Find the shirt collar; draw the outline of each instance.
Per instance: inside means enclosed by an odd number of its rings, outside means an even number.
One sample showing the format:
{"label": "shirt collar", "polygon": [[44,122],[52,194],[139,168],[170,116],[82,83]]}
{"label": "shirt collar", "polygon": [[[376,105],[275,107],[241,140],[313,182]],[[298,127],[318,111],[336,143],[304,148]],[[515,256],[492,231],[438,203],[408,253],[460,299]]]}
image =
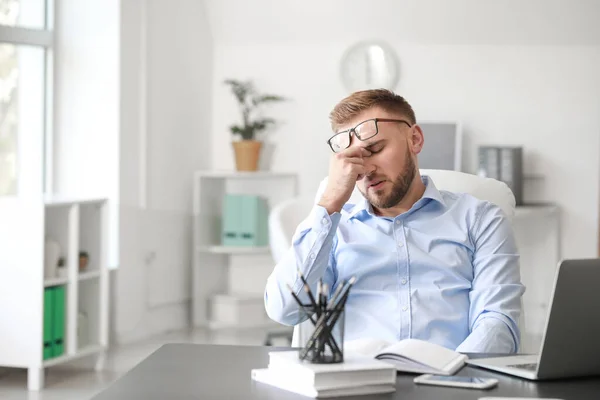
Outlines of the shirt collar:
{"label": "shirt collar", "polygon": [[[442,205],[447,206],[441,194],[430,177],[422,174],[421,179],[425,186],[425,190],[423,196],[415,204],[411,209],[422,206],[424,201],[428,199],[436,201]],[[356,217],[361,212],[366,212],[374,216],[373,207],[361,193],[360,200],[348,210],[349,214],[348,218],[350,219]]]}

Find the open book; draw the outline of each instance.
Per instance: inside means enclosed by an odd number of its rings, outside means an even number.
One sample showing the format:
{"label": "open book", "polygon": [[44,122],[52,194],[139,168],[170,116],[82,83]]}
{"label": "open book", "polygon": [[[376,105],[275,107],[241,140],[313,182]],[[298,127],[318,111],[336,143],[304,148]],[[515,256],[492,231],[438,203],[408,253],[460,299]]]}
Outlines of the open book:
{"label": "open book", "polygon": [[377,339],[357,339],[359,340],[348,341],[344,343],[344,353],[348,354],[357,353],[369,356],[385,362],[390,363],[399,371],[404,372],[427,374],[452,375],[458,371],[465,363],[468,357],[465,355],[446,348],[439,345],[416,339],[407,339],[393,343]]}

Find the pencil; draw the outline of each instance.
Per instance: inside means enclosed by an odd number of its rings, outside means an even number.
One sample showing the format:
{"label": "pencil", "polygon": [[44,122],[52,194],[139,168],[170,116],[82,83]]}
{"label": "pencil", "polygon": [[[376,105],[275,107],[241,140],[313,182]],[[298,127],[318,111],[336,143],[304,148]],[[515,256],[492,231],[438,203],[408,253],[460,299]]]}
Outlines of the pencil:
{"label": "pencil", "polygon": [[317,312],[317,316],[320,316],[322,312],[323,305],[322,292],[322,287],[323,283],[321,278],[318,282],[317,287],[317,307],[318,305],[316,312]]}
{"label": "pencil", "polygon": [[316,324],[316,319],[313,319],[312,315],[308,314],[305,309],[306,307],[294,292],[291,286],[292,285],[286,284],[287,287],[291,293],[293,297],[298,304],[302,311],[309,316],[309,318],[313,324]]}
{"label": "pencil", "polygon": [[316,311],[318,309],[317,306],[315,299],[305,278],[301,271],[298,268],[298,274],[300,277],[304,285],[304,289],[306,293],[307,293],[312,305]]}
{"label": "pencil", "polygon": [[326,284],[324,284],[322,290],[322,302],[321,306],[322,308],[322,312],[325,312],[326,308],[327,308],[328,296],[327,297],[328,289],[328,285]]}
{"label": "pencil", "polygon": [[331,306],[331,308],[335,308],[336,304],[337,304],[337,300],[340,295],[343,297],[343,294],[341,294],[343,291],[348,292],[353,284],[356,282],[356,277],[353,277],[347,282],[340,284],[336,290],[334,295],[330,301],[328,307]]}

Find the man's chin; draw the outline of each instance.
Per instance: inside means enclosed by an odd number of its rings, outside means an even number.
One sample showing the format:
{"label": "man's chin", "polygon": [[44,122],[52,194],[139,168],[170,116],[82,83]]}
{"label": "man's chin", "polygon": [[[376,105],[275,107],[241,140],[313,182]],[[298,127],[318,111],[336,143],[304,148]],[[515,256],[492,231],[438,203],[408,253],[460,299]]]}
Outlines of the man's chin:
{"label": "man's chin", "polygon": [[370,187],[368,190],[368,194],[373,197],[376,198],[381,199],[387,197],[389,194],[387,189],[390,189],[385,187],[375,188]]}
{"label": "man's chin", "polygon": [[387,199],[385,195],[382,193],[381,194],[377,193],[369,193],[368,197],[367,195],[367,201],[368,199],[369,203],[378,208],[388,208],[383,206],[387,203]]}

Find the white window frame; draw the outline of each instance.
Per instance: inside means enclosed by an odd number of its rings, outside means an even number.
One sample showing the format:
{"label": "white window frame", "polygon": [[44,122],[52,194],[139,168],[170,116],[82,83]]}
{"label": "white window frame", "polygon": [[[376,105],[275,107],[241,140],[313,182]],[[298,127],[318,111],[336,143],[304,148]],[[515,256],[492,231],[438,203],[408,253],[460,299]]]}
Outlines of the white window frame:
{"label": "white window frame", "polygon": [[[42,165],[43,171],[39,171],[39,174],[43,172],[41,193],[46,194],[51,194],[53,190],[53,123],[54,119],[53,106],[54,58],[53,51],[55,42],[54,33],[54,0],[47,0],[44,2],[45,12],[45,24],[44,28],[33,28],[17,26],[12,26],[0,25],[0,44],[5,44],[24,45],[43,48],[44,52],[44,110],[43,108],[44,127],[42,135],[43,158]],[[19,153],[18,157],[20,158],[23,151],[27,152],[30,146],[36,147],[35,143],[23,143],[19,141]],[[21,188],[21,181],[17,186]],[[22,143],[25,149],[20,148]]]}

